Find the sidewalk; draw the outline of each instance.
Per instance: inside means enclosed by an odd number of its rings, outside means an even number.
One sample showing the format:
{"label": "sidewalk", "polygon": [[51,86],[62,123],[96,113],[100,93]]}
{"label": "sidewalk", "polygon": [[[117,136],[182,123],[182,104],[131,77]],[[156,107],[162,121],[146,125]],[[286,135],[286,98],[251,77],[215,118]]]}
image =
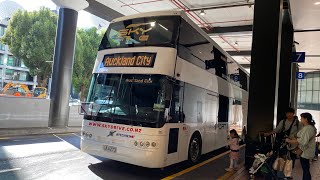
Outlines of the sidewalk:
{"label": "sidewalk", "polygon": [[[313,180],[320,180],[320,159],[316,161],[312,161],[310,166],[310,170],[312,177]],[[244,167],[239,170],[240,171],[235,172],[232,176],[227,179],[229,180],[248,180],[249,176],[248,172]],[[298,161],[297,159],[295,163],[295,167],[293,170],[293,175],[292,173],[293,180],[301,180],[302,178],[303,173],[299,159]],[[258,180],[259,180],[259,178],[255,178]]]}
{"label": "sidewalk", "polygon": [[1,129],[0,127],[0,137],[17,136],[30,135],[49,134],[54,134],[69,133],[81,132],[81,127],[74,127],[56,128],[52,128],[46,127],[48,128],[17,128]]}

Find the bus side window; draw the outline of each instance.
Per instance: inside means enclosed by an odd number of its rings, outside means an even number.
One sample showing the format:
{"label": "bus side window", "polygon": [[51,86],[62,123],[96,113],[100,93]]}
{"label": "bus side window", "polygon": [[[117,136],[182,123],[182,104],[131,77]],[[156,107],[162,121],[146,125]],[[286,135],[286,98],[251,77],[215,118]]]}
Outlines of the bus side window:
{"label": "bus side window", "polygon": [[171,110],[170,110],[172,118],[171,122],[173,123],[182,122],[184,121],[183,114],[182,104],[183,104],[183,85],[180,84],[180,82],[176,82],[175,84],[174,82],[174,89],[172,97]]}
{"label": "bus side window", "polygon": [[221,95],[219,95],[219,103],[218,118],[218,122],[228,122],[228,121],[229,113],[228,115],[229,109],[229,98],[225,96]]}
{"label": "bus side window", "polygon": [[246,73],[241,69],[239,71],[240,76],[239,80],[240,78],[240,82],[242,89],[243,89],[247,91],[248,91],[248,77]]}

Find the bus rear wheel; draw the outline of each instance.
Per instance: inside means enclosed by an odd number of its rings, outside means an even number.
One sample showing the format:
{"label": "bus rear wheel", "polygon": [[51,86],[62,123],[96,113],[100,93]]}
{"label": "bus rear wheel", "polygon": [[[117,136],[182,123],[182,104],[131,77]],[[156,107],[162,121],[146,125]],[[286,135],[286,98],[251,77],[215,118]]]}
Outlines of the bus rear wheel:
{"label": "bus rear wheel", "polygon": [[194,134],[191,139],[189,145],[189,149],[188,154],[189,160],[191,163],[195,163],[198,162],[201,156],[201,139],[199,135],[195,134]]}

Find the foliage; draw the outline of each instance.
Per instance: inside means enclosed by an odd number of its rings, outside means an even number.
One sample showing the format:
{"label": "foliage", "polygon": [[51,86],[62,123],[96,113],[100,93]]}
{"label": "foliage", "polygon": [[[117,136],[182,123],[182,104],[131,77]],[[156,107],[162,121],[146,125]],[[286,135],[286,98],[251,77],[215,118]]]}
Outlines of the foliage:
{"label": "foliage", "polygon": [[102,38],[103,33],[98,33],[97,28],[93,27],[94,28],[86,29],[78,29],[77,34],[76,42],[75,55],[73,71],[73,84],[76,91],[81,92],[81,99],[85,98],[88,92],[89,87],[92,74],[92,70],[94,66],[99,45],[100,42]]}
{"label": "foliage", "polygon": [[[18,10],[12,17],[5,33],[1,40],[3,43],[8,45],[12,54],[16,57],[23,60],[24,64],[30,69],[30,74],[33,76],[38,75],[38,81],[42,86],[46,86],[47,79],[51,74],[52,64],[45,61],[53,61],[57,22],[57,15],[45,8],[42,8],[38,11],[29,12]],[[78,29],[76,36],[76,43],[74,61],[72,82],[74,87],[77,92],[80,92],[82,98],[86,96],[89,87],[92,71],[95,61],[99,44],[103,36],[104,32],[98,32],[96,27],[92,28],[86,29]]]}
{"label": "foliage", "polygon": [[42,8],[38,11],[29,12],[18,10],[12,17],[9,22],[9,24],[1,41],[9,46],[11,53],[16,57],[23,60],[24,64],[30,69],[30,74],[33,76],[37,75],[40,82],[41,86],[45,86],[47,80],[51,73],[52,64],[45,61],[52,61],[53,59],[55,41],[57,21],[57,15],[45,8]]}

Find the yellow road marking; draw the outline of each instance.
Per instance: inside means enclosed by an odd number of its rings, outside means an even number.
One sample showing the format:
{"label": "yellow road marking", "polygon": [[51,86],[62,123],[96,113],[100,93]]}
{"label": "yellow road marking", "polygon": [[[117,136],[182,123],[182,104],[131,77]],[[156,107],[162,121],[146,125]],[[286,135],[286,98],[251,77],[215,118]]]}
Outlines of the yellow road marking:
{"label": "yellow road marking", "polygon": [[[179,172],[175,174],[169,176],[162,179],[160,180],[171,180],[177,177],[192,171],[208,163],[220,158],[229,153],[230,153],[230,149],[229,151],[227,151],[216,156],[212,158],[195,165]],[[242,146],[239,147],[241,148],[245,146],[246,145],[242,145]],[[231,173],[230,177],[232,175]]]}
{"label": "yellow road marking", "polygon": [[4,140],[11,139],[9,137],[0,137],[0,140]]}
{"label": "yellow road marking", "polygon": [[241,173],[243,170],[244,163],[242,163],[238,166],[241,167],[243,167],[243,168],[241,168],[237,171],[230,172],[226,172],[223,176],[220,177],[216,180],[227,180],[233,176],[235,176],[241,174]]}
{"label": "yellow road marking", "polygon": [[65,136],[74,134],[72,133],[54,133],[57,135]]}
{"label": "yellow road marking", "polygon": [[[72,135],[76,135],[76,134],[71,132],[69,133],[55,133],[58,135],[63,136]],[[7,140],[12,138],[21,137],[23,136],[12,136],[10,137],[0,137],[0,140]],[[36,136],[40,136],[51,135],[49,134],[29,134],[31,135],[26,135],[31,137]],[[28,140],[38,140],[36,139],[25,139]]]}
{"label": "yellow road marking", "polygon": [[235,172],[228,172],[226,173],[222,176],[217,179],[218,180],[226,180],[231,177],[231,176],[235,174]]}

